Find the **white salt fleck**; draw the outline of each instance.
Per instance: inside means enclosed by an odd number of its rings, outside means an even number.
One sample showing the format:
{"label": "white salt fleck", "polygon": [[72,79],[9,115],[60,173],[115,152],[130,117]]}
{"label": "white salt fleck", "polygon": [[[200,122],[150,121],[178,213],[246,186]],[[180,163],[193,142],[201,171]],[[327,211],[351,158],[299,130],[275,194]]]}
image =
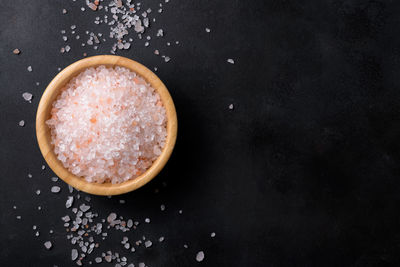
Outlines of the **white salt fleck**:
{"label": "white salt fleck", "polygon": [[159,242],[163,242],[164,241],[164,237],[162,235],[158,240]]}
{"label": "white salt fleck", "polygon": [[158,29],[156,36],[159,37],[163,37],[164,35],[163,29]]}
{"label": "white salt fleck", "polygon": [[96,257],[95,260],[96,263],[101,263],[102,262],[102,258],[100,257]]}
{"label": "white salt fleck", "polygon": [[149,218],[145,218],[145,222],[148,223],[150,223],[150,219]]}
{"label": "white salt fleck", "polygon": [[71,252],[71,260],[74,261],[78,258],[78,253],[77,249],[72,249]]}
{"label": "white salt fleck", "polygon": [[234,64],[235,63],[233,59],[229,58],[228,60],[227,58],[227,62],[231,64]]}
{"label": "white salt fleck", "polygon": [[26,92],[22,94],[22,98],[23,97],[25,101],[27,101],[31,103],[32,98],[32,94],[28,92]]}
{"label": "white salt fleck", "polygon": [[51,188],[51,192],[54,193],[59,193],[61,189],[59,186],[54,186],[52,187]]}
{"label": "white salt fleck", "polygon": [[170,57],[167,56],[164,58],[165,62],[169,62],[170,61]]}
{"label": "white salt fleck", "polygon": [[28,175],[28,178],[32,178],[33,177],[32,174],[28,173],[27,177]]}
{"label": "white salt fleck", "polygon": [[196,256],[196,261],[200,262],[204,260],[205,256],[203,251],[199,251]]}
{"label": "white salt fleck", "polygon": [[79,207],[82,212],[84,212],[88,211],[91,207],[89,205],[81,204],[83,205],[79,205],[81,206]]}
{"label": "white salt fleck", "polygon": [[51,241],[46,241],[44,244],[45,248],[48,250],[52,248],[52,244]]}
{"label": "white salt fleck", "polygon": [[51,179],[53,182],[57,182],[58,181],[58,177],[51,177]]}
{"label": "white salt fleck", "polygon": [[164,211],[165,209],[165,205],[162,204],[160,207],[161,211]]}
{"label": "white salt fleck", "polygon": [[19,215],[15,217],[18,219],[19,221],[22,217]]}
{"label": "white salt fleck", "polygon": [[19,123],[19,126],[23,127],[25,125],[25,121],[23,120],[22,119]]}
{"label": "white salt fleck", "polygon": [[205,30],[208,34],[209,33],[212,31],[208,28],[205,28]]}
{"label": "white salt fleck", "polygon": [[29,72],[32,72],[33,68],[32,70],[32,66],[28,66],[27,69]]}
{"label": "white salt fleck", "polygon": [[228,110],[233,110],[234,109],[234,105],[232,104],[230,104],[228,108],[230,109]]}
{"label": "white salt fleck", "polygon": [[65,205],[67,209],[71,207],[73,203],[74,199],[74,197],[72,196],[68,196],[68,198]]}
{"label": "white salt fleck", "polygon": [[179,210],[178,213],[181,214],[184,212],[181,210]]}
{"label": "white salt fleck", "polygon": [[65,42],[66,41],[68,40],[67,36],[63,36],[62,38]]}
{"label": "white salt fleck", "polygon": [[68,52],[70,51],[71,47],[68,45],[65,46],[65,51]]}
{"label": "white salt fleck", "polygon": [[36,194],[39,195],[40,195],[41,191],[40,190],[36,190]]}
{"label": "white salt fleck", "polygon": [[215,232],[212,232],[210,235],[212,238],[216,236]]}
{"label": "white salt fleck", "polygon": [[46,168],[45,165],[42,165],[41,168],[43,170]]}
{"label": "white salt fleck", "polygon": [[146,240],[148,241],[145,241],[145,247],[148,248],[152,246],[152,242],[150,240]]}
{"label": "white salt fleck", "polygon": [[62,14],[66,14],[67,12],[67,10],[66,9],[62,9]]}

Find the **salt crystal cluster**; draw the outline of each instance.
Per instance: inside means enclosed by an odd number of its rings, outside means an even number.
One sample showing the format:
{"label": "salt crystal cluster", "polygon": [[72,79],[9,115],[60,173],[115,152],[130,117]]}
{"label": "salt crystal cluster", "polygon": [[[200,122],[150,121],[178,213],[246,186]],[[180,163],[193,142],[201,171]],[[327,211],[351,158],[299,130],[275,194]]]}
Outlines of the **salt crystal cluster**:
{"label": "salt crystal cluster", "polygon": [[88,68],[70,81],[65,87],[53,105],[50,119],[46,122],[51,130],[52,142],[57,157],[67,169],[77,176],[83,177],[89,182],[105,182],[120,183],[138,176],[147,170],[162,152],[166,138],[166,112],[159,95],[144,79],[128,69],[120,67],[110,68],[103,66],[95,68]]}

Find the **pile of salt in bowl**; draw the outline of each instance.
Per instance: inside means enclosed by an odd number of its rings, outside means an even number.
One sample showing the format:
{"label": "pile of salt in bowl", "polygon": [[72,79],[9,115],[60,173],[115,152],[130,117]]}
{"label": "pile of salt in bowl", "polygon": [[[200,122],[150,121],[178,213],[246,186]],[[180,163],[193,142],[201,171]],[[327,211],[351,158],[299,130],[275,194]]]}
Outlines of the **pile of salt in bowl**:
{"label": "pile of salt in bowl", "polygon": [[128,69],[121,67],[110,68],[105,66],[86,69],[68,83],[53,104],[50,120],[45,121],[51,130],[52,143],[57,157],[67,169],[77,176],[82,177],[89,182],[104,183],[102,182],[120,183],[139,176],[148,169],[161,153],[167,136],[166,125],[167,121],[166,112],[159,95],[144,79]]}

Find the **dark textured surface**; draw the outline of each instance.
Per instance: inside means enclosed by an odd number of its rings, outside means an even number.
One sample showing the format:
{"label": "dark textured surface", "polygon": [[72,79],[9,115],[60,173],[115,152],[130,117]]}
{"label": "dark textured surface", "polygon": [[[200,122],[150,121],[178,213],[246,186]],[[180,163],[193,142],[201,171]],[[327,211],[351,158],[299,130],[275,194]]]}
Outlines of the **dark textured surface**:
{"label": "dark textured surface", "polygon": [[[147,216],[152,219],[152,224],[141,226],[137,232],[128,234],[133,240],[143,235],[153,239],[165,235],[166,242],[128,256],[134,263],[142,261],[154,266],[399,266],[400,240],[400,143],[400,90],[399,86],[400,56],[400,3],[396,1],[270,1],[264,0],[242,1],[170,1],[151,32],[162,26],[166,33],[165,39],[152,41],[151,48],[144,48],[143,40],[134,44],[132,49],[118,54],[140,61],[150,67],[159,66],[158,76],[166,83],[175,101],[179,120],[179,135],[176,148],[170,161],[159,177],[138,191],[117,198],[92,197],[91,206],[103,217],[113,210],[124,216],[142,220]],[[79,33],[87,29],[99,31],[92,22],[96,14],[79,11],[84,1],[0,1],[0,145],[1,149],[0,226],[0,266],[71,266],[70,248],[60,217],[66,213],[64,205],[68,190],[61,181],[62,193],[55,195],[50,193],[52,171],[48,169],[41,171],[43,161],[36,142],[34,128],[35,113],[41,93],[60,67],[64,67],[81,58],[84,51],[93,56],[95,50],[80,47],[80,42],[73,40],[71,53],[60,55],[59,50],[62,45],[60,30],[77,23]],[[90,258],[107,249],[123,252],[120,242],[122,234],[118,233],[106,241]],[[151,52],[161,46],[172,59],[167,65]],[[32,92],[35,97],[32,104],[25,103],[20,95],[26,91]],[[207,257],[201,265],[195,261],[195,253],[202,249]],[[55,247],[47,252],[42,243],[50,239]],[[181,41],[179,46],[165,47],[165,41]],[[41,235],[34,238],[33,224],[38,225]],[[24,51],[18,57],[11,53],[15,47]],[[110,47],[106,45],[95,53],[108,53]],[[26,127],[17,127],[20,119],[26,120]],[[235,58],[235,65],[226,64],[227,58]],[[161,203],[168,207],[163,214],[159,209]],[[26,72],[28,64],[33,66],[33,73]],[[70,11],[67,15],[60,14],[63,7]],[[236,109],[228,111],[229,103],[234,103]],[[159,2],[149,1],[155,10]],[[128,203],[120,205],[118,199],[125,199]],[[213,230],[217,235],[213,240],[209,236]],[[205,26],[212,29],[209,35],[204,30]],[[38,189],[43,191],[39,197],[34,192]],[[33,174],[32,180],[26,177],[29,172]],[[22,220],[16,220],[15,215],[22,215]]]}

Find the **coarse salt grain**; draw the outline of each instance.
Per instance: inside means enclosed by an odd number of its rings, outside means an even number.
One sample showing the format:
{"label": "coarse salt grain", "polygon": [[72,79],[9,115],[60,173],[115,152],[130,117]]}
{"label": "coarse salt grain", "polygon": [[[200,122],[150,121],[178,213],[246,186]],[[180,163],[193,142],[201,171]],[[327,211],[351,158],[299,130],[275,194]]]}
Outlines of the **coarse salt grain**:
{"label": "coarse salt grain", "polygon": [[159,96],[154,89],[135,73],[123,67],[108,68],[104,66],[87,69],[69,82],[53,105],[51,119],[46,122],[51,129],[52,142],[55,146],[54,150],[58,158],[73,174],[83,177],[89,182],[106,182],[119,183],[137,177],[148,169],[161,153],[166,141],[166,113]]}

